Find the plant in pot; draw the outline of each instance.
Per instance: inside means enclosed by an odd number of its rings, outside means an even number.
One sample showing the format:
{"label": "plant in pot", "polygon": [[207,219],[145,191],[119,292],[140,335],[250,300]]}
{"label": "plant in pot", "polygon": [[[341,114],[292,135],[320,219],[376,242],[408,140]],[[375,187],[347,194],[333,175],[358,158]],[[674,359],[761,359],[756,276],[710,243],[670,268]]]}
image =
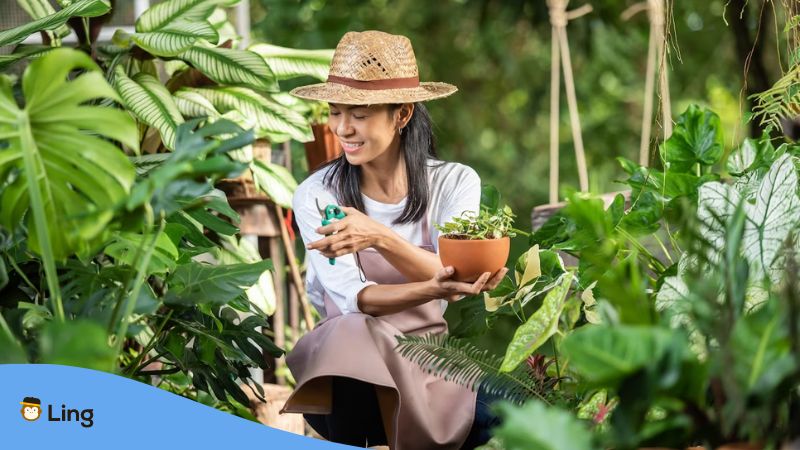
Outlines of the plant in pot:
{"label": "plant in pot", "polygon": [[453,279],[466,282],[473,282],[486,272],[495,273],[506,265],[510,249],[510,238],[521,232],[511,227],[515,216],[508,205],[501,205],[499,193],[495,187],[486,185],[482,190],[480,212],[464,211],[460,217],[456,217],[442,225],[434,225],[441,233],[438,239],[440,258],[444,266],[453,266],[454,272]]}

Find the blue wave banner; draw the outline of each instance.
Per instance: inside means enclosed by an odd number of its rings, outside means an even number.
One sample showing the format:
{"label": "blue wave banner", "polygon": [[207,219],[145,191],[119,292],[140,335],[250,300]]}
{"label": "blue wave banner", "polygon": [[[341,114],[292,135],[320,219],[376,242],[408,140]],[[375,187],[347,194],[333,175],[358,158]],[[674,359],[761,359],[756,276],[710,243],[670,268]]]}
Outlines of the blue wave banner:
{"label": "blue wave banner", "polygon": [[240,418],[168,392],[121,376],[77,367],[37,364],[17,365],[0,365],[0,434],[3,448],[47,448],[52,444],[58,448],[105,449],[138,449],[151,447],[164,448],[173,445],[188,448],[318,449],[323,450],[353,448],[286,432]]}

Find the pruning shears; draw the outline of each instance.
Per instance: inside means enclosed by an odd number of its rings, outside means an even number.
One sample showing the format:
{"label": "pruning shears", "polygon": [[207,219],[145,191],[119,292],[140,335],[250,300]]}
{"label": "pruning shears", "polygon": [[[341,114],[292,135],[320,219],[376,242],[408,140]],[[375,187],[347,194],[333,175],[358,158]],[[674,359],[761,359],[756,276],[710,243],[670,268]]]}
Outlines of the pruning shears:
{"label": "pruning shears", "polygon": [[[326,226],[339,220],[345,219],[346,215],[338,205],[332,204],[327,205],[324,209],[321,207],[318,198],[315,198],[316,206],[320,214],[322,226]],[[335,258],[329,258],[330,265],[335,265]],[[329,236],[334,233],[330,233],[325,236]]]}

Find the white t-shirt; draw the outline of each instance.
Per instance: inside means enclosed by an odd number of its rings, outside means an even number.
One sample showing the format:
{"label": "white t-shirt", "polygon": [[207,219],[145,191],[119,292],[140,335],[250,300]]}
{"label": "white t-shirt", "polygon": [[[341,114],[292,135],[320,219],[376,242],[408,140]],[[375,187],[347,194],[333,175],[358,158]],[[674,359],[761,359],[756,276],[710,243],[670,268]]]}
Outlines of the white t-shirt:
{"label": "white t-shirt", "polygon": [[[477,212],[480,204],[481,188],[479,175],[471,168],[462,164],[429,159],[428,174],[430,193],[428,206],[429,230],[434,248],[438,254],[438,233],[433,224],[443,224],[467,210]],[[357,295],[363,288],[377,283],[369,281],[363,282],[353,254],[337,257],[335,265],[330,265],[328,259],[317,250],[307,250],[306,255],[307,268],[306,285],[309,300],[324,317],[323,291],[327,293],[343,314],[358,312]],[[319,198],[320,207],[337,203],[334,193],[323,186],[323,178],[328,169],[323,169],[312,174],[297,187],[293,199],[293,209],[304,245],[325,238],[315,231],[321,224],[321,218],[314,199]],[[390,228],[407,241],[418,246],[424,244],[420,222],[393,225],[392,221],[401,215],[407,199],[395,204],[380,203],[362,194],[367,216]]]}

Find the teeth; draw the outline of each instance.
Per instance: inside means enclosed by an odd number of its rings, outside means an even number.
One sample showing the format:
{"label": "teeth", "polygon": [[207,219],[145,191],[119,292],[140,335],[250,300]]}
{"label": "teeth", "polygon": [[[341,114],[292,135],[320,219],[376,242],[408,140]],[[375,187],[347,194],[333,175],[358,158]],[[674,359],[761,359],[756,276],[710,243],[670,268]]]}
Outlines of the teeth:
{"label": "teeth", "polygon": [[342,145],[345,147],[352,149],[359,147],[364,144],[363,143],[344,143],[343,141]]}

